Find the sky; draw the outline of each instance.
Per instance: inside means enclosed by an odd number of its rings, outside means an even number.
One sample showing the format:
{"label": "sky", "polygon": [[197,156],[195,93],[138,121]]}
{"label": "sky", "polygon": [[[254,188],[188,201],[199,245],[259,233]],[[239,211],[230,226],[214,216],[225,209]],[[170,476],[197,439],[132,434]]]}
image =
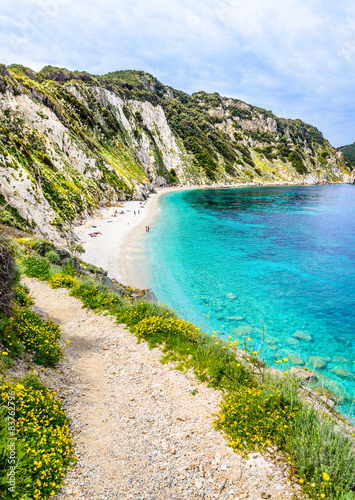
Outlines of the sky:
{"label": "sky", "polygon": [[355,1],[348,0],[124,0],[1,0],[0,15],[0,62],[22,64],[38,72],[45,64],[101,74],[122,69],[135,69],[149,72],[165,84],[184,91],[190,94],[202,90],[240,99],[257,106],[270,110],[280,117],[298,118],[319,128],[334,147],[355,142]]}

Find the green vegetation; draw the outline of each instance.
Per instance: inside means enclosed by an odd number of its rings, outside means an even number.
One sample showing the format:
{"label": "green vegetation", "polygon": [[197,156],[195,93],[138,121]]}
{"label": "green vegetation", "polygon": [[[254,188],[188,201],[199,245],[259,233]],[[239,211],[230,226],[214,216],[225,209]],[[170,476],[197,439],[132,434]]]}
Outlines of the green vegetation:
{"label": "green vegetation", "polygon": [[[18,498],[22,500],[46,499],[51,495],[56,494],[63,483],[63,479],[66,471],[74,459],[72,440],[69,431],[69,423],[62,408],[62,404],[54,398],[53,393],[45,388],[35,375],[28,375],[24,379],[6,380],[0,380],[0,478],[0,489],[3,499]],[[11,492],[8,479],[9,467],[13,463],[11,452],[16,449],[16,493]],[[13,442],[13,447],[8,445]],[[14,426],[9,424],[16,422]]]}
{"label": "green vegetation", "polygon": [[352,143],[352,144],[344,146],[337,148],[339,150],[343,152],[345,157],[346,161],[353,166],[355,166],[355,143]]}
{"label": "green vegetation", "polygon": [[22,264],[24,268],[24,272],[27,276],[40,279],[41,280],[48,280],[50,273],[50,262],[44,257],[40,255],[36,254],[30,254],[23,259]]}
{"label": "green vegetation", "polygon": [[[4,499],[18,498],[23,500],[44,499],[56,494],[61,486],[67,469],[75,459],[72,441],[69,431],[69,423],[61,404],[33,373],[21,378],[8,378],[7,371],[26,350],[33,355],[33,362],[47,366],[53,366],[63,354],[57,342],[60,335],[59,327],[51,321],[46,321],[29,309],[33,302],[26,287],[19,284],[20,276],[15,264],[15,252],[21,259],[22,251],[2,233],[0,239],[0,427],[0,496]],[[32,274],[36,271],[43,280],[43,265],[30,266]],[[42,251],[50,245],[34,240],[33,246]],[[16,484],[12,483],[12,473],[15,469]],[[41,259],[49,265],[47,260],[36,254]]]}

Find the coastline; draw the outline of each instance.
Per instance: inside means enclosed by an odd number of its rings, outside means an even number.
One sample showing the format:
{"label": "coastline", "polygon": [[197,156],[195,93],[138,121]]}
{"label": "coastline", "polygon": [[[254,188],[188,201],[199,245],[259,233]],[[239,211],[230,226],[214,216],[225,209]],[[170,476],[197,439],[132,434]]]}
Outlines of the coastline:
{"label": "coastline", "polygon": [[[205,186],[184,186],[182,187],[168,187],[156,188],[156,192],[151,194],[147,200],[141,201],[126,201],[118,202],[116,206],[101,208],[96,216],[85,220],[81,225],[74,227],[73,232],[79,239],[85,250],[81,257],[83,261],[105,269],[110,277],[127,286],[144,289],[149,287],[143,271],[145,259],[143,241],[146,226],[151,226],[158,215],[159,209],[159,198],[164,194],[171,192],[205,188]],[[100,232],[97,236],[90,236],[96,232]],[[115,211],[119,212],[116,216]]]}
{"label": "coastline", "polygon": [[[274,186],[284,186],[301,185],[297,183],[271,182],[260,185],[253,183],[220,184],[160,187],[155,188],[155,192],[150,194],[147,200],[129,201],[119,201],[115,206],[100,208],[96,215],[87,219],[80,225],[74,227],[73,232],[79,239],[86,252],[80,257],[83,261],[105,269],[110,277],[127,286],[143,289],[149,288],[148,278],[145,274],[146,268],[144,264],[145,259],[144,242],[145,227],[153,225],[159,213],[159,200],[162,195],[172,192],[201,189],[234,189],[251,187]],[[94,232],[100,232],[95,238],[89,235]],[[118,214],[114,216],[116,209]],[[120,214],[123,210],[124,214]]]}

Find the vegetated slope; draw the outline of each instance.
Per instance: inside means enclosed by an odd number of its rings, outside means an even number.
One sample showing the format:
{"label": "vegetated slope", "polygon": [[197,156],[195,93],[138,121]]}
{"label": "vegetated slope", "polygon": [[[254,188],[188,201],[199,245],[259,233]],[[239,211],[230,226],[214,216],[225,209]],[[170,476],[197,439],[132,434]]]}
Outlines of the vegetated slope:
{"label": "vegetated slope", "polygon": [[342,153],[335,150],[317,129],[298,120],[279,119],[270,112],[249,105],[241,101],[202,92],[190,95],[163,85],[155,77],[140,71],[119,71],[100,76],[48,66],[37,73],[20,65],[2,66],[0,70],[0,207],[0,219],[8,224],[25,229],[34,229],[47,238],[54,239],[70,235],[70,228],[77,216],[85,216],[102,203],[112,202],[129,197],[143,198],[156,186],[176,183],[189,184],[220,182],[280,181],[313,183],[342,180],[347,170]]}
{"label": "vegetated slope", "polygon": [[340,147],[337,148],[338,150],[343,152],[344,156],[346,161],[353,166],[355,166],[355,143],[354,143]]}

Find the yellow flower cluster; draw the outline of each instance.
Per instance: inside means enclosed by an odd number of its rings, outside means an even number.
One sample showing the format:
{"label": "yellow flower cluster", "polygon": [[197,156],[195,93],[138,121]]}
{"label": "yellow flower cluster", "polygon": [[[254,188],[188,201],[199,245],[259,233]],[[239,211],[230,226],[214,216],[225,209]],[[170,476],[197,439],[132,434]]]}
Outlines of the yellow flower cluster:
{"label": "yellow flower cluster", "polygon": [[35,353],[35,362],[51,366],[59,360],[62,356],[62,351],[57,341],[60,337],[60,329],[53,321],[44,321],[36,314],[34,312],[27,309],[18,308],[16,315],[16,322],[18,337],[23,343],[25,350]]}
{"label": "yellow flower cluster", "polygon": [[15,301],[18,305],[20,305],[24,307],[28,307],[32,305],[33,304],[33,300],[31,298],[24,289],[20,286],[16,286],[14,289],[14,293]]}
{"label": "yellow flower cluster", "polygon": [[196,342],[201,334],[200,329],[195,326],[191,323],[181,319],[168,318],[160,316],[152,316],[141,321],[137,324],[136,330],[137,336],[143,338],[152,336],[157,334],[168,335],[182,335]]}
{"label": "yellow flower cluster", "polygon": [[[43,500],[56,493],[63,482],[63,478],[68,467],[75,458],[73,452],[73,441],[70,435],[68,422],[60,402],[55,400],[51,392],[43,386],[35,377],[31,376],[24,380],[22,384],[9,381],[2,381],[0,388],[0,405],[7,405],[9,398],[9,393],[15,393],[14,400],[16,410],[15,423],[16,450],[18,463],[17,468],[16,486],[19,500]],[[1,473],[6,475],[6,461],[3,462]]]}
{"label": "yellow flower cluster", "polygon": [[67,274],[61,273],[55,273],[57,274],[53,274],[50,278],[49,281],[51,288],[71,288],[78,285],[79,284],[79,280],[73,276]]}
{"label": "yellow flower cluster", "polygon": [[259,450],[264,447],[283,439],[287,430],[290,421],[294,416],[298,408],[293,407],[284,400],[284,397],[280,390],[276,388],[265,391],[261,385],[256,387],[240,387],[232,394],[224,399],[221,405],[221,410],[215,423],[216,428],[223,428],[227,433],[229,437],[230,445],[235,449],[241,450],[245,449],[254,450]]}

